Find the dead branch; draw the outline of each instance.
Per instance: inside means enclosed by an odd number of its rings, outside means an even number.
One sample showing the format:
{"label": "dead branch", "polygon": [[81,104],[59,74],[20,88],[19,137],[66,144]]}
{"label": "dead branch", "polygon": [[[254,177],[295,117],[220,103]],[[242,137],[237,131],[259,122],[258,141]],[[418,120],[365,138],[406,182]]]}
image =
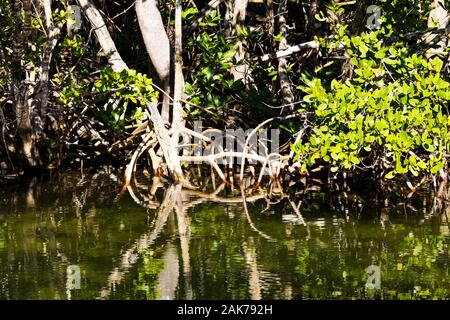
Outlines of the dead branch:
{"label": "dead branch", "polygon": [[88,19],[91,24],[101,48],[105,53],[111,66],[114,71],[119,72],[123,70],[128,68],[119,53],[114,43],[100,13],[96,7],[88,0],[77,0],[80,6],[86,15]]}
{"label": "dead branch", "polygon": [[[171,138],[164,124],[165,123],[157,108],[157,102],[153,101],[152,103],[147,103],[146,108],[147,114],[153,126],[154,131],[165,158],[168,170],[174,181],[181,183],[185,183],[185,182],[181,166],[176,147],[172,143]],[[101,47],[107,54],[108,60],[114,71],[119,72],[123,70],[128,70],[128,67],[120,56],[100,14],[96,7],[88,0],[77,0],[85,12],[94,29]],[[149,31],[149,26],[145,23],[143,28],[141,27],[143,33]],[[135,2],[137,6],[139,1]],[[148,37],[149,33],[144,36]],[[151,30],[153,33],[155,30]]]}

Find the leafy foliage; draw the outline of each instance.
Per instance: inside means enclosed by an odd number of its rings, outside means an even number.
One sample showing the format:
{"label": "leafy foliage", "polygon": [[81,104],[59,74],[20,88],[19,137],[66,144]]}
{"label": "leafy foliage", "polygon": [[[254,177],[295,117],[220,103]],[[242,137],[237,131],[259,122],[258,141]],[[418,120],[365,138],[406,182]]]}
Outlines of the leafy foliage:
{"label": "leafy foliage", "polygon": [[[107,103],[105,111],[98,111],[97,115],[105,120],[110,125],[114,127],[121,126],[133,120],[140,121],[143,116],[143,107],[158,96],[158,92],[154,90],[152,80],[145,75],[134,70],[124,70],[120,72],[115,72],[110,68],[104,68],[101,73],[99,80],[95,84],[96,91],[100,100],[107,94],[114,92],[117,98],[124,101],[118,105],[112,103]],[[128,113],[132,115],[130,117],[125,117],[129,104],[131,107]]]}
{"label": "leafy foliage", "polygon": [[[220,110],[224,108],[230,100],[233,93],[239,90],[239,86],[240,82],[235,82],[233,76],[230,72],[231,68],[235,65],[233,58],[236,52],[235,48],[236,42],[227,40],[224,35],[216,31],[216,26],[222,20],[216,11],[212,11],[201,24],[203,31],[194,37],[190,38],[186,44],[188,52],[193,52],[191,64],[198,67],[192,74],[191,80],[186,83],[186,92],[191,102],[201,106],[215,110]],[[200,117],[200,113],[198,109],[187,110],[195,117]],[[191,8],[187,8],[183,14],[189,19],[191,12],[196,12]]]}
{"label": "leafy foliage", "polygon": [[446,165],[445,157],[449,149],[450,136],[448,132],[449,119],[447,106],[450,99],[450,84],[446,79],[442,70],[443,62],[438,56],[430,60],[413,52],[401,42],[390,44],[384,43],[382,31],[370,32],[351,37],[345,34],[345,28],[341,26],[329,48],[335,49],[341,42],[345,45],[354,74],[351,79],[334,79],[329,83],[325,83],[319,78],[304,77],[305,85],[298,87],[305,93],[304,106],[300,111],[312,113],[311,128],[306,139],[293,147],[297,158],[302,164],[302,171],[313,165],[319,160],[330,164],[332,171],[360,168],[384,173],[386,178],[392,178],[398,174],[410,174],[417,176],[421,173],[435,174]]}

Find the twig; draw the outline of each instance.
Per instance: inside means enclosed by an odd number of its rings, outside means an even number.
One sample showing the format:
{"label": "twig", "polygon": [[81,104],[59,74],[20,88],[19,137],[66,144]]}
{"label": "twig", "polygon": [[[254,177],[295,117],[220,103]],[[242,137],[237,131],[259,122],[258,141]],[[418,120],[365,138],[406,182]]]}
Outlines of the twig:
{"label": "twig", "polygon": [[275,55],[271,54],[266,54],[262,56],[258,57],[255,58],[255,61],[259,59],[263,61],[267,61],[272,58],[280,58],[288,56],[306,49],[318,49],[320,45],[317,41],[310,41],[308,42],[303,43],[293,46],[291,46],[284,50],[276,51]]}

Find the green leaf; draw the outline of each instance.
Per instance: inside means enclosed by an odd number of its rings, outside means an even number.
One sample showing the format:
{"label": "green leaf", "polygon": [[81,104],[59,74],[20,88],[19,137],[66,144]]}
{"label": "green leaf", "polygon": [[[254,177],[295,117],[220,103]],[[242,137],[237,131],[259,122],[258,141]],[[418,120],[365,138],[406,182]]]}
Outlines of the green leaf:
{"label": "green leaf", "polygon": [[273,36],[273,40],[277,42],[281,42],[282,38],[282,34],[280,31],[280,33],[275,36],[274,34]]}
{"label": "green leaf", "polygon": [[223,59],[230,59],[234,57],[236,53],[236,50],[233,49],[231,50],[226,51],[223,55]]}
{"label": "green leaf", "polygon": [[384,58],[386,59],[383,59],[383,62],[389,65],[395,65],[399,64],[399,61],[397,60],[392,59],[388,58]]}
{"label": "green leaf", "polygon": [[395,177],[396,173],[396,171],[394,170],[389,172],[385,175],[386,180],[387,179],[393,179]]}

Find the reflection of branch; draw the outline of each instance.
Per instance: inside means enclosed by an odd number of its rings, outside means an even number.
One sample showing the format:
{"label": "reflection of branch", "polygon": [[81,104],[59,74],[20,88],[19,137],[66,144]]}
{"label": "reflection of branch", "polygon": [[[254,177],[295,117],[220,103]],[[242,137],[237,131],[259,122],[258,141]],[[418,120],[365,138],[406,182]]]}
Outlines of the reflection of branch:
{"label": "reflection of branch", "polygon": [[[139,256],[148,246],[152,245],[161,232],[171,212],[175,209],[177,215],[179,236],[181,240],[183,268],[185,280],[190,278],[190,267],[189,248],[190,234],[189,230],[190,222],[187,214],[187,210],[206,201],[231,204],[238,204],[243,203],[244,211],[251,228],[264,238],[271,241],[277,241],[256,228],[250,217],[247,206],[247,201],[253,202],[262,199],[267,199],[265,193],[250,196],[246,199],[245,190],[241,184],[241,188],[242,198],[228,198],[219,196],[219,193],[223,191],[225,184],[221,184],[214,192],[209,194],[194,190],[186,189],[182,189],[180,185],[176,186],[172,185],[168,187],[164,199],[160,205],[155,201],[150,200],[151,197],[145,197],[139,190],[139,188],[134,189],[131,185],[126,188],[135,202],[139,205],[152,209],[159,208],[152,231],[143,235],[130,247],[121,255],[120,266],[116,267],[110,274],[108,278],[107,285],[103,287],[99,295],[100,300],[108,297],[111,292],[112,288],[123,280],[127,272],[138,260]],[[190,283],[186,283],[186,296],[190,296],[192,293],[189,287]],[[160,185],[159,179],[155,181],[158,188]],[[199,198],[194,200],[189,199],[192,197]],[[157,191],[152,188],[151,193]],[[138,195],[144,199],[141,201]]]}
{"label": "reflection of branch", "polygon": [[[156,137],[155,139],[153,133],[147,133],[143,138],[143,140],[138,147],[134,152],[132,158],[127,166],[125,173],[125,184],[126,186],[130,185],[132,176],[135,170],[137,161],[140,156],[149,148],[153,145],[155,145],[157,141]],[[158,168],[154,168],[155,171]]]}
{"label": "reflection of branch", "polygon": [[252,221],[249,214],[246,201],[245,191],[241,186],[241,193],[243,204],[244,212],[246,216],[249,223],[250,227],[264,238],[271,241],[276,241],[276,240],[259,230],[256,227]]}
{"label": "reflection of branch", "polygon": [[[174,206],[174,201],[173,196],[174,188],[170,187],[167,191],[166,195],[158,213],[153,231],[143,235],[121,256],[121,265],[113,270],[108,277],[108,284],[101,291],[99,297],[101,299],[105,299],[110,294],[111,290],[116,284],[121,282],[125,276],[127,271],[137,262],[140,253],[153,243],[159,235],[166,222],[169,215],[172,211]],[[127,189],[130,191],[131,188]]]}
{"label": "reflection of branch", "polygon": [[305,220],[304,219],[300,211],[300,207],[302,203],[302,201],[301,200],[297,206],[291,199],[288,199],[290,204],[292,208],[296,214],[299,220],[302,225],[306,226]]}
{"label": "reflection of branch", "polygon": [[192,290],[190,278],[190,257],[189,253],[190,235],[190,220],[188,216],[186,207],[183,204],[183,196],[181,190],[181,185],[174,186],[175,190],[173,194],[174,200],[174,206],[177,217],[178,231],[180,239],[181,252],[182,256],[183,269],[183,273],[185,281],[185,296],[187,300],[192,299]]}
{"label": "reflection of branch", "polygon": [[[276,117],[268,119],[261,123],[255,128],[251,131],[251,132],[247,137],[245,141],[241,157],[242,157],[241,163],[240,174],[240,181],[242,181],[244,176],[244,174],[245,160],[253,158],[254,156],[247,153],[247,148],[251,139],[253,135],[257,133],[259,129],[263,127],[269,123],[275,120],[286,120],[302,116],[304,114],[293,114],[282,117]],[[263,162],[267,159],[263,158],[262,162]]]}
{"label": "reflection of branch", "polygon": [[[209,201],[221,203],[242,203],[242,198],[233,198],[221,197],[214,193],[209,194],[193,190],[182,190],[183,194],[188,194],[186,195],[202,198]],[[261,199],[265,198],[265,194],[256,194],[258,195],[253,195],[248,197],[247,200],[249,202],[254,202]],[[219,188],[223,185],[223,186],[226,184],[222,184]]]}
{"label": "reflection of branch", "polygon": [[253,300],[261,300],[260,274],[258,268],[257,262],[256,258],[257,258],[255,250],[253,244],[252,238],[250,238],[250,247],[244,242],[242,246],[244,251],[245,260],[249,270],[249,283],[251,298]]}
{"label": "reflection of branch", "polygon": [[158,275],[158,281],[160,290],[160,298],[163,300],[174,300],[179,279],[179,263],[177,249],[173,244],[168,244],[163,254],[162,259],[164,262],[164,267]]}
{"label": "reflection of branch", "polygon": [[144,199],[144,201],[141,201],[135,194],[132,187],[131,186],[127,186],[127,190],[128,190],[130,195],[135,202],[139,205],[146,208],[152,209],[156,209],[159,207],[159,203],[155,201],[151,201],[151,200],[145,197],[139,193]]}

